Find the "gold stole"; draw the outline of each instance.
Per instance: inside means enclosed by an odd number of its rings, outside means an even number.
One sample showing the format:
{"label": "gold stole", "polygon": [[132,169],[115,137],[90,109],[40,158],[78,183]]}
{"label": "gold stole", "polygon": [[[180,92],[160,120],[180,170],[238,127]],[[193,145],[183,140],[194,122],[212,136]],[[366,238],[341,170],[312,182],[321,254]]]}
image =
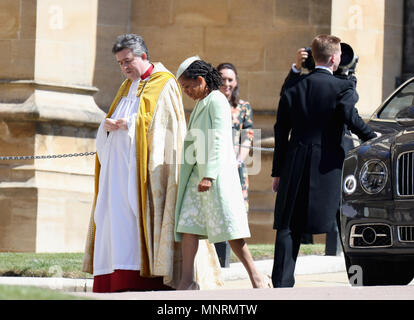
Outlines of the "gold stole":
{"label": "gold stole", "polygon": [[[150,75],[150,79],[146,81],[141,80],[137,92],[137,96],[141,95],[139,107],[139,111],[137,115],[136,126],[136,148],[138,192],[138,200],[140,204],[139,221],[141,249],[141,265],[140,276],[151,277],[152,273],[150,269],[149,254],[149,239],[147,227],[146,207],[147,189],[148,170],[147,166],[148,160],[147,132],[153,116],[158,98],[167,81],[173,77],[172,73],[164,72],[157,72]],[[118,91],[116,96],[111,105],[106,118],[111,116],[120,102],[121,98],[127,96],[131,85],[131,80],[127,79],[122,84]],[[95,168],[95,189],[92,213],[95,211],[97,197],[99,189],[100,162],[96,153]],[[92,240],[95,238],[96,225],[94,224]],[[94,248],[92,247],[92,258]],[[94,241],[91,245],[94,246]]]}

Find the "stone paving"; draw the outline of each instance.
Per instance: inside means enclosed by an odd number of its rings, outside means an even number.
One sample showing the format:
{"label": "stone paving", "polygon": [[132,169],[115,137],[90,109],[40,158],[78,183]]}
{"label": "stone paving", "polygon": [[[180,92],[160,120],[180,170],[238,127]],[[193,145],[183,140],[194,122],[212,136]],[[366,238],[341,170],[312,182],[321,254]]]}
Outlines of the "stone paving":
{"label": "stone paving", "polygon": [[[91,293],[92,279],[33,278],[0,277],[0,284],[17,285],[29,285],[38,286],[70,293],[80,297],[102,300],[132,300],[153,301],[172,300],[191,301],[196,300],[221,301],[232,300],[332,300],[414,300],[414,281],[407,286],[353,287],[349,284],[342,257],[314,256],[298,257],[295,279],[296,283],[294,288],[285,288],[253,289],[241,264],[235,263],[228,268],[222,269],[224,281],[224,286],[214,290],[186,291],[166,291],[130,292],[103,294]],[[272,260],[256,261],[259,269],[266,274],[271,274]]]}

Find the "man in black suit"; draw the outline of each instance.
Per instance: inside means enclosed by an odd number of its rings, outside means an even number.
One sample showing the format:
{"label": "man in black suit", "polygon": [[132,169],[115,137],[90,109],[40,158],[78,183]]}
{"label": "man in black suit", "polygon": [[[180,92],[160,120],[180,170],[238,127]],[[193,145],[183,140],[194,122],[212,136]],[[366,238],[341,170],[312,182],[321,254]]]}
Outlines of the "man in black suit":
{"label": "man in black suit", "polygon": [[[284,92],[284,90],[295,84],[300,78],[302,66],[309,57],[308,52],[306,48],[298,48],[296,55],[296,62],[292,64],[291,68],[286,78],[282,87],[280,95]],[[325,249],[325,255],[339,255],[341,251],[341,245],[338,227],[336,227],[333,231],[326,234]],[[350,133],[345,125],[345,138],[343,145],[345,153],[346,154],[355,147],[355,146]],[[357,80],[353,72],[348,75],[344,75],[336,71],[334,75],[342,79],[347,79],[352,80],[356,89]],[[303,233],[301,237],[301,244],[313,244],[313,235],[308,233]],[[356,95],[355,99],[358,99],[358,95],[355,89],[354,94]],[[312,63],[308,63],[309,66]]]}
{"label": "man in black suit", "polygon": [[364,142],[377,136],[360,117],[355,107],[358,96],[352,81],[335,77],[332,73],[339,67],[341,52],[340,39],[330,35],[319,35],[312,41],[312,53],[317,67],[310,73],[302,76],[292,85],[285,88],[280,98],[276,123],[274,127],[275,147],[272,172],[273,182],[273,191],[278,193],[276,201],[274,227],[277,231],[272,279],[274,287],[293,287],[295,282],[294,277],[295,263],[299,251],[301,235],[305,233],[315,234],[332,232],[336,225],[336,216],[340,202],[342,164],[345,156],[344,145],[345,125]]}

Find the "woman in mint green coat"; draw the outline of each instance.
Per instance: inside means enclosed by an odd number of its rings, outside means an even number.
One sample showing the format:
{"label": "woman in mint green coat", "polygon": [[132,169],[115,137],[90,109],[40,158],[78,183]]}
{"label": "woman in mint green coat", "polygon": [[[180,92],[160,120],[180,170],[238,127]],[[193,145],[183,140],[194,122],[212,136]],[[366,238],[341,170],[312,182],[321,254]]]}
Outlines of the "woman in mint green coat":
{"label": "woman in mint green coat", "polygon": [[197,57],[192,57],[185,60],[180,66],[177,73],[177,78],[184,92],[191,98],[197,101],[189,120],[188,131],[185,137],[175,215],[175,235],[176,241],[181,241],[183,258],[182,269],[182,278],[178,289],[197,289],[198,285],[194,281],[194,260],[198,247],[198,239],[207,239],[211,242],[228,241],[232,249],[244,265],[249,275],[254,288],[262,288],[267,286],[268,282],[256,268],[247,246],[243,238],[250,236],[247,215],[242,192],[232,140],[231,115],[227,98],[218,90],[221,84],[221,77],[219,72],[209,64]]}

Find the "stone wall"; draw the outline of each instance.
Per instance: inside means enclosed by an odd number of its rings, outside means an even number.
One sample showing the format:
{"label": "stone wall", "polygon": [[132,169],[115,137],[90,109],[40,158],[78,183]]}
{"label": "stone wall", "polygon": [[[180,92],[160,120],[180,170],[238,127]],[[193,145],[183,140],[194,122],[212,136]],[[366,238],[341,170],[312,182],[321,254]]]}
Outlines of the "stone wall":
{"label": "stone wall", "polygon": [[356,75],[358,79],[357,87],[360,99],[357,105],[360,114],[367,118],[372,114],[381,103],[395,88],[396,79],[401,73],[403,34],[403,0],[388,1],[384,0],[373,1],[353,0],[332,0],[332,34],[338,35],[343,41],[351,45],[359,58]]}
{"label": "stone wall", "polygon": [[[230,61],[236,65],[240,74],[240,89],[242,97],[250,102],[259,116],[260,111],[275,112],[281,85],[294,59],[298,48],[309,45],[315,34],[329,32],[331,12],[330,0],[292,0],[288,5],[283,0],[226,0],[197,1],[185,0],[119,0],[119,12],[126,12],[130,6],[131,14],[130,19],[124,15],[110,15],[114,10],[110,5],[110,0],[99,0],[97,52],[98,56],[96,63],[94,84],[101,90],[95,97],[97,103],[103,110],[107,109],[117,88],[120,77],[120,72],[110,51],[115,35],[126,31],[136,33],[143,36],[149,49],[152,61],[160,61],[175,74],[179,65],[186,57],[197,54],[214,65],[224,61]],[[190,111],[194,102],[185,99],[185,109]]]}
{"label": "stone wall", "polygon": [[[92,86],[95,57],[97,0],[89,1],[77,0],[69,2],[64,0],[8,0],[0,2],[0,41],[2,45],[0,75],[0,155],[7,156],[53,155],[94,151],[96,129],[105,114],[96,105],[92,95],[98,90]],[[0,251],[70,252],[83,251],[90,213],[93,190],[94,158],[89,156],[57,159],[16,160],[0,161]]]}
{"label": "stone wall", "polygon": [[0,2],[0,47],[2,48],[0,51],[0,79],[33,79],[34,72],[35,38],[36,28],[35,30],[36,20],[36,1],[27,1],[5,0]]}

